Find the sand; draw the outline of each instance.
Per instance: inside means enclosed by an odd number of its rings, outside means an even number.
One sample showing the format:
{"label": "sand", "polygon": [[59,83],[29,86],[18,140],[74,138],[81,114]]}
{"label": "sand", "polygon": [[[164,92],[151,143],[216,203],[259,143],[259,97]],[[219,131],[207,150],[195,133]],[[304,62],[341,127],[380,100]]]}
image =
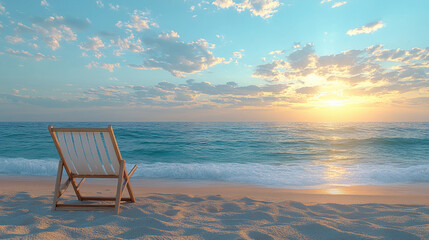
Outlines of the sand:
{"label": "sand", "polygon": [[[369,186],[340,187],[312,190],[274,189],[253,186],[221,183],[197,183],[145,180],[134,180],[133,184],[138,203],[123,204],[121,213],[117,215],[110,211],[98,212],[72,211],[51,211],[54,177],[23,177],[1,176],[0,181],[0,239],[199,239],[429,239],[429,191],[427,185]],[[114,183],[111,187],[99,181],[89,181],[82,191],[87,194],[105,196],[114,194]],[[65,196],[67,202],[76,202],[70,188]]]}

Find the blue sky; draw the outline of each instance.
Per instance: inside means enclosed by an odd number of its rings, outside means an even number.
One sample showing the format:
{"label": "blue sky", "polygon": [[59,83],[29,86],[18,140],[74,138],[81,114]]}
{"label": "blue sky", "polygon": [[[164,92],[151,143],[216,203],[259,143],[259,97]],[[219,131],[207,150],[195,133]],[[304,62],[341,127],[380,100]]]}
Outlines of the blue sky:
{"label": "blue sky", "polygon": [[48,1],[0,0],[0,121],[97,121],[101,120],[112,121],[429,121],[429,34],[427,30],[429,1],[340,0],[298,1],[265,0],[167,1]]}

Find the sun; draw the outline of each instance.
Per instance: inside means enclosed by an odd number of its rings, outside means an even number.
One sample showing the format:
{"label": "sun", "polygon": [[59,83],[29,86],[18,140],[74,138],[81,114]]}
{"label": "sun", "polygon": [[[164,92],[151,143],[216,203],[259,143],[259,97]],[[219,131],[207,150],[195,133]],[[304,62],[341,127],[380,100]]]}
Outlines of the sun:
{"label": "sun", "polygon": [[322,105],[329,107],[340,107],[346,105],[345,101],[341,99],[330,99],[326,100],[322,100],[321,102],[321,106]]}

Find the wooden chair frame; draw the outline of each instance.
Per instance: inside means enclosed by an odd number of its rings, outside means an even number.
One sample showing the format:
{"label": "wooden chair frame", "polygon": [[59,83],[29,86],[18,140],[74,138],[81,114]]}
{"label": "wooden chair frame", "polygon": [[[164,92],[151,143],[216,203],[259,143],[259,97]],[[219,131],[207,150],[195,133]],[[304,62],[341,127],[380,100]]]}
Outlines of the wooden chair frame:
{"label": "wooden chair frame", "polygon": [[[121,156],[113,131],[111,124],[106,128],[55,128],[51,125],[48,126],[49,131],[59,154],[60,158],[55,186],[52,210],[100,210],[111,209],[114,207],[116,215],[119,213],[121,201],[132,202],[136,202],[130,183],[130,178],[138,168],[136,164],[129,173],[127,173],[125,163]],[[116,156],[119,162],[119,174],[109,174],[104,175],[96,174],[73,174],[68,165],[63,154],[60,144],[56,135],[57,132],[108,132],[111,139]],[[116,197],[83,196],[79,190],[82,184],[85,182],[86,178],[114,178],[118,179],[116,193]],[[60,197],[66,190],[71,183],[78,200],[83,201],[115,201],[115,204],[59,204],[58,202]],[[65,183],[61,185],[63,170],[64,169],[68,176],[68,178]],[[122,197],[125,187],[128,191],[129,197],[127,198]],[[77,183],[76,179],[81,179],[79,183]]]}

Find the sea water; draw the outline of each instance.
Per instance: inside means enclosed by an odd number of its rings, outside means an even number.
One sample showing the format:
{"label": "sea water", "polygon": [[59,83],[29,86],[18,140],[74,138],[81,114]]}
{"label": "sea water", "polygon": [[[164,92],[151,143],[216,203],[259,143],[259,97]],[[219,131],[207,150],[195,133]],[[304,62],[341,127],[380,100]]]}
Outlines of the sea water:
{"label": "sea water", "polygon": [[35,176],[56,176],[59,157],[48,130],[48,125],[52,123],[56,127],[106,127],[112,125],[123,159],[129,164],[138,164],[139,167],[134,176],[140,178],[200,181],[217,181],[253,184],[272,187],[289,188],[307,188],[325,185],[390,184],[415,183],[429,183],[429,123],[271,123],[221,122],[121,122],[113,123],[95,122],[51,123],[37,122],[31,123],[12,122],[0,124],[0,174]]}

